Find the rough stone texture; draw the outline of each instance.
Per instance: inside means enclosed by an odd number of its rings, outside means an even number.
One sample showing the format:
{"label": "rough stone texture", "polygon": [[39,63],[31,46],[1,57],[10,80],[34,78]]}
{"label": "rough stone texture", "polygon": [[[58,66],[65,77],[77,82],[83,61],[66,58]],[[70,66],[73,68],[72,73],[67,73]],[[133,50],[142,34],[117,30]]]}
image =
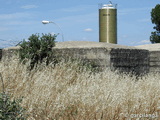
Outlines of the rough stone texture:
{"label": "rough stone texture", "polygon": [[[137,74],[146,73],[149,71],[151,72],[160,71],[160,56],[159,45],[151,45],[152,47],[147,46],[147,47],[142,46],[134,47],[105,43],[93,42],[81,41],[70,41],[66,42],[62,42],[56,43],[56,45],[53,49],[55,56],[63,58],[79,59],[90,62],[96,64],[96,66],[101,68],[104,69],[109,68],[112,70],[118,70],[122,72],[133,72]],[[14,51],[16,51],[21,47],[13,47],[11,48],[6,48],[2,50],[2,54],[3,58],[6,57],[10,57],[13,55]],[[157,52],[156,50],[155,52],[155,48],[158,49]],[[150,50],[153,47],[154,49]]]}
{"label": "rough stone texture", "polygon": [[127,46],[115,44],[101,42],[97,42],[85,41],[69,41],[65,42],[59,42],[55,44],[57,45],[53,48],[96,48],[94,47],[98,48],[97,47],[101,48],[101,47],[109,49],[116,48],[121,48],[128,49],[126,48],[131,49],[136,49],[136,47]]}
{"label": "rough stone texture", "polygon": [[[70,56],[74,56],[76,57],[75,58],[79,56],[82,59],[86,58],[85,57],[91,61],[96,61],[96,64],[99,66],[103,67],[104,69],[107,67],[111,68],[111,70],[118,70],[122,72],[134,72],[137,74],[147,73],[149,70],[149,52],[146,50],[136,50],[136,48],[134,47],[125,46],[112,44],[105,43],[89,42],[65,42],[61,43],[58,43],[55,49],[64,49],[65,53],[62,54],[64,54],[68,51],[66,48],[70,49],[72,51],[68,52],[74,54]],[[82,48],[84,52],[83,53],[79,51],[81,51]],[[93,52],[88,52],[91,50]],[[90,50],[88,49],[89,47],[90,49]],[[78,56],[75,56],[76,54]],[[77,49],[72,49],[75,48]],[[85,51],[85,55],[84,53]]]}
{"label": "rough stone texture", "polygon": [[[59,54],[58,55],[66,56],[71,57],[74,59],[78,59],[87,60],[95,64],[99,67],[103,69],[109,68],[112,70],[118,70],[122,72],[134,72],[137,74],[142,73],[146,73],[149,71],[148,62],[148,54],[149,54],[147,50],[136,50],[136,48],[134,47],[120,45],[114,44],[105,43],[95,42],[73,41],[69,41],[71,42],[67,42],[57,43],[55,48],[54,49],[58,52],[54,52]],[[144,52],[144,56],[143,54]]]}
{"label": "rough stone texture", "polygon": [[112,49],[110,54],[111,58],[110,56],[111,62],[110,60],[111,67],[110,65],[111,70],[119,70],[121,72],[125,72],[129,73],[129,72],[133,73],[137,75],[144,74],[149,72],[149,52],[148,50],[132,49]]}
{"label": "rough stone texture", "polygon": [[98,48],[94,47],[96,48],[91,47],[93,48],[61,48],[57,49],[59,48],[54,48],[53,51],[54,52],[56,57],[60,58],[69,59],[67,58],[80,60],[92,63],[96,67],[100,68],[101,69],[106,69],[106,67],[110,67],[110,49],[103,48],[97,47]]}
{"label": "rough stone texture", "polygon": [[160,72],[160,43],[156,43],[158,44],[151,44],[145,45],[135,46],[136,48],[149,50],[150,54],[150,59],[149,64],[150,68],[150,72]]}
{"label": "rough stone texture", "polygon": [[150,72],[160,72],[160,51],[150,51],[150,65],[149,63],[150,67]]}
{"label": "rough stone texture", "polygon": [[7,58],[11,58],[13,55],[17,54],[18,50],[20,47],[18,46],[16,47],[4,48],[2,51],[2,57],[3,59]]}
{"label": "rough stone texture", "polygon": [[149,44],[143,45],[135,46],[135,48],[140,49],[146,49],[150,51],[160,51],[160,43],[155,43],[157,44]]}

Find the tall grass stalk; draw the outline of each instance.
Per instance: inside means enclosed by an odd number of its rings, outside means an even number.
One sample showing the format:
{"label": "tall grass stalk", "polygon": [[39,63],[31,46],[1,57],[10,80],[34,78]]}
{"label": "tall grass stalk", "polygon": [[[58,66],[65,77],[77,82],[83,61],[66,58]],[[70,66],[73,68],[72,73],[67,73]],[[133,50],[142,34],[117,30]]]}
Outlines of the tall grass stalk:
{"label": "tall grass stalk", "polygon": [[[3,79],[6,91],[10,92],[14,98],[23,97],[22,105],[28,110],[29,115],[29,120],[94,120],[126,120],[133,117],[133,114],[159,114],[160,110],[160,75],[152,73],[142,77],[137,80],[137,77],[126,75],[119,75],[115,73],[108,70],[101,72],[97,73],[93,73],[84,68],[78,66],[78,62],[61,62],[56,65],[52,64],[45,66],[45,64],[41,64],[36,68],[31,71],[27,70],[27,65],[20,64],[18,59],[16,57],[11,60],[2,60],[0,63],[0,72],[4,76]],[[147,117],[145,118],[141,118],[147,120],[151,117]],[[159,120],[156,117],[152,116],[153,118]],[[4,89],[0,88],[1,92]],[[136,117],[133,119],[137,119]],[[160,120],[160,114],[159,117]]]}

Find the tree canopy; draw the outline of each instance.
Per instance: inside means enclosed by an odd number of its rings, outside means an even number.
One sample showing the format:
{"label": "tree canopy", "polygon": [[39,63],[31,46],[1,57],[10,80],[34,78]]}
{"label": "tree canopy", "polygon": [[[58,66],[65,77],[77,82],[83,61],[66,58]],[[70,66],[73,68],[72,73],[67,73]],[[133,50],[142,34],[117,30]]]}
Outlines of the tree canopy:
{"label": "tree canopy", "polygon": [[156,30],[157,31],[151,32],[151,34],[150,39],[151,43],[160,43],[160,4],[158,4],[155,6],[156,7],[152,9],[151,14],[151,20],[153,24],[154,24],[156,25],[152,28]]}
{"label": "tree canopy", "polygon": [[32,70],[34,66],[40,62],[40,63],[44,62],[44,59],[46,59],[46,64],[48,65],[50,61],[55,57],[53,57],[53,53],[52,49],[55,45],[55,40],[57,36],[57,35],[46,34],[42,34],[42,36],[41,36],[38,34],[32,34],[28,39],[28,41],[23,40],[23,41],[20,45],[21,48],[20,48],[19,52],[20,60],[24,62],[26,62],[26,60],[30,60],[31,64],[30,62],[30,67]]}

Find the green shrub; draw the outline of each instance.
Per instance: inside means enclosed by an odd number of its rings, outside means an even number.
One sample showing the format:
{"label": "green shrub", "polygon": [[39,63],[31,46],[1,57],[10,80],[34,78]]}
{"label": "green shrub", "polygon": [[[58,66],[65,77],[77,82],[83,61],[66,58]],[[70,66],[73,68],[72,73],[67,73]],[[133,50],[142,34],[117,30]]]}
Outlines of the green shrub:
{"label": "green shrub", "polygon": [[15,99],[11,101],[9,95],[8,95],[5,93],[0,93],[0,120],[25,120],[26,118],[24,116],[24,111],[25,111],[20,105],[22,99],[19,99],[15,100]]}
{"label": "green shrub", "polygon": [[0,77],[2,84],[2,91],[4,91],[0,93],[0,120],[26,120],[25,111],[25,109],[20,106],[20,104],[22,100],[23,99],[13,99],[12,102],[9,95],[5,93],[4,86],[3,77],[2,79],[2,75],[0,72]]}
{"label": "green shrub", "polygon": [[48,64],[50,59],[54,56],[51,55],[53,54],[52,49],[55,45],[55,40],[57,36],[57,35],[46,34],[42,34],[42,36],[41,36],[38,34],[32,34],[28,39],[28,41],[22,40],[24,41],[20,44],[20,48],[21,47],[19,52],[20,60],[24,62],[26,62],[26,60],[31,60],[30,63],[31,70],[38,62],[42,63],[44,60],[44,58],[46,58],[45,61],[46,59],[46,64]]}

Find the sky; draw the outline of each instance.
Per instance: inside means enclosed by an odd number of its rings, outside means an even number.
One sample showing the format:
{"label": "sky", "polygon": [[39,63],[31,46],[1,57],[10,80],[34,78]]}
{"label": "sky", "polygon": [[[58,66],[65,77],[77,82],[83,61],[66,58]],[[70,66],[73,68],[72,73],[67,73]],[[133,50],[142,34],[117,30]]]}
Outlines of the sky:
{"label": "sky", "polygon": [[[0,48],[2,48],[14,46],[24,39],[27,40],[30,35],[38,33],[40,34],[43,33],[59,34],[56,40],[58,42],[63,42],[62,35],[63,35],[65,41],[92,41],[99,42],[99,15],[98,9],[99,9],[98,5],[101,3],[107,3],[110,1],[104,0],[0,0]],[[122,45],[133,46],[146,44],[150,44],[149,38],[153,30],[154,24],[151,23],[151,17],[150,12],[156,5],[160,3],[160,0],[112,0],[112,3],[118,4],[117,10],[118,44]],[[45,24],[47,25],[42,24],[42,20],[47,20],[52,21],[57,24]]]}

